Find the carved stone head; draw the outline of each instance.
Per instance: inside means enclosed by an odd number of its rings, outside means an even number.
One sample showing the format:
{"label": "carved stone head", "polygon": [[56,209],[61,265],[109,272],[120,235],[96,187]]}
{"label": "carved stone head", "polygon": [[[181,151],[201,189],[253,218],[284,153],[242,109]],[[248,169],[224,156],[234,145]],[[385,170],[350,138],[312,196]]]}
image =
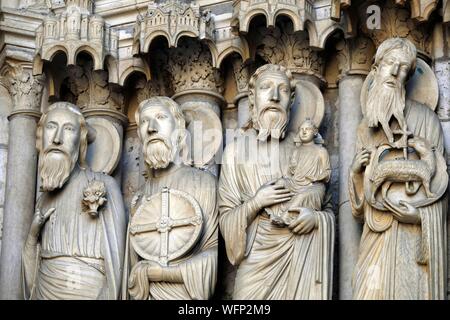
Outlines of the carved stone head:
{"label": "carved stone head", "polygon": [[317,127],[312,120],[308,119],[306,119],[301,125],[298,130],[297,135],[299,142],[304,143],[308,143],[314,140],[314,139],[318,132],[318,128]]}
{"label": "carved stone head", "polygon": [[[377,50],[372,71],[373,79],[369,86],[366,108],[366,115],[369,127],[378,127],[378,123],[382,124],[384,130],[387,131],[388,125],[394,115],[401,125],[405,104],[405,100],[406,94],[405,85],[408,78],[414,72],[416,61],[416,48],[409,40],[401,38],[391,38],[384,41]],[[392,140],[390,132],[385,132],[389,139]]]}
{"label": "carved stone head", "polygon": [[136,122],[138,126],[138,135],[143,146],[143,152],[145,161],[149,168],[154,169],[165,168],[172,162],[176,161],[177,153],[183,151],[186,145],[186,137],[185,120],[180,106],[173,100],[167,97],[158,96],[145,100],[140,103],[135,115]]}
{"label": "carved stone head", "polygon": [[277,139],[284,138],[289,118],[289,113],[293,100],[295,92],[295,86],[292,75],[289,70],[284,67],[279,65],[267,64],[257,69],[249,81],[249,106],[251,114],[251,122],[245,126],[251,126],[258,131],[258,139],[265,140],[270,136]]}
{"label": "carved stone head", "polygon": [[87,213],[92,217],[98,217],[99,213],[98,211],[101,206],[107,201],[106,194],[106,190],[104,182],[97,180],[93,180],[83,191],[83,200],[82,198],[83,211]]}
{"label": "carved stone head", "polygon": [[59,102],[50,106],[47,112],[43,114],[38,124],[37,131],[37,141],[36,145],[39,152],[39,169],[42,182],[42,191],[51,191],[61,188],[67,180],[78,161],[81,167],[85,167],[85,160],[87,148],[87,141],[88,129],[84,117],[75,105],[67,102]]}
{"label": "carved stone head", "polygon": [[375,78],[382,82],[385,87],[390,88],[397,86],[404,86],[408,77],[414,73],[416,62],[416,49],[413,43],[405,38],[390,38],[381,43],[381,44],[378,48],[375,57],[375,62],[373,67]]}

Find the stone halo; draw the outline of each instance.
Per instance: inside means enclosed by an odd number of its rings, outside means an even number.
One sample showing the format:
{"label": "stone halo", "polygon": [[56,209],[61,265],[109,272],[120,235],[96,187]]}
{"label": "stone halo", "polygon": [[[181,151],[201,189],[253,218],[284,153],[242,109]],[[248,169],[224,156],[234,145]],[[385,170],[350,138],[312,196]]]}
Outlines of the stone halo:
{"label": "stone halo", "polygon": [[296,83],[295,96],[290,113],[290,122],[288,128],[288,132],[296,132],[298,128],[307,118],[311,119],[318,128],[319,128],[324,115],[325,105],[323,96],[319,88],[312,83],[304,80],[297,80]]}

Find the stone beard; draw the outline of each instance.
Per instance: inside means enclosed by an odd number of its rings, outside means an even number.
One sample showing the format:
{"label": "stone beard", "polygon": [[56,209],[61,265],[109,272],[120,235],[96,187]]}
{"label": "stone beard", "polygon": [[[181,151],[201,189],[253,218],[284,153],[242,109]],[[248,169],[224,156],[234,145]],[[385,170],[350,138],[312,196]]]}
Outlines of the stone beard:
{"label": "stone beard", "polygon": [[[57,103],[49,107],[49,111],[43,116],[38,127],[38,145],[41,153],[39,164],[41,172],[43,192],[37,200],[36,210],[27,240],[22,253],[22,269],[25,298],[41,300],[90,299],[115,300],[119,295],[125,243],[126,219],[120,188],[114,179],[106,175],[82,168],[78,162],[83,162],[79,157],[84,152],[87,141],[87,133],[82,126],[83,119],[76,106],[65,103]],[[84,191],[101,184],[103,192],[102,202],[96,209],[96,215],[86,211],[84,200]]]}
{"label": "stone beard", "polygon": [[[165,97],[154,97],[144,101],[140,104],[136,114],[136,122],[139,123],[138,133],[143,145],[142,151],[148,170],[145,185],[134,198],[131,211],[129,230],[134,222],[133,215],[144,206],[143,212],[147,212],[145,200],[167,188],[187,193],[200,208],[203,219],[200,235],[189,251],[185,252],[179,257],[170,261],[164,266],[158,262],[146,260],[138,254],[133,244],[133,235],[127,231],[127,247],[122,286],[122,298],[158,300],[205,300],[210,298],[214,291],[217,275],[218,211],[216,195],[217,185],[215,177],[208,173],[181,163],[176,163],[176,155],[185,147],[182,133],[185,129],[185,121],[180,107],[172,99]],[[176,234],[167,236],[174,242],[179,245],[189,240],[184,232],[182,236]],[[178,209],[189,213],[190,208],[184,203]],[[161,207],[161,212],[157,211],[149,213],[157,216],[163,213]],[[174,208],[181,204],[175,200]],[[170,211],[176,210],[169,204]],[[174,215],[168,212],[168,217]]]}
{"label": "stone beard", "polygon": [[[349,198],[352,209],[353,216],[364,223],[357,262],[353,276],[353,298],[364,300],[423,300],[446,299],[447,295],[447,235],[447,200],[445,196],[448,180],[446,161],[444,157],[444,138],[439,118],[433,110],[424,104],[411,100],[405,100],[405,83],[416,58],[416,48],[406,39],[393,38],[385,40],[379,47],[374,60],[377,64],[373,86],[369,91],[365,115],[358,128],[355,148],[356,152],[349,174]],[[392,146],[391,128],[388,123],[393,115],[399,121],[391,124],[393,131],[400,127],[405,143],[400,146]],[[384,130],[373,130],[372,127],[378,127],[380,122]],[[406,152],[407,146],[415,152]],[[415,138],[407,138],[410,133]]]}
{"label": "stone beard", "polygon": [[366,112],[368,124],[369,127],[378,127],[378,123],[389,123],[393,115],[403,117],[403,113],[405,106],[405,89],[400,82],[395,79],[390,79],[390,81],[394,81],[395,85],[392,87],[384,86],[384,79],[375,78],[373,84],[368,93]]}
{"label": "stone beard", "polygon": [[258,131],[258,140],[262,141],[266,141],[269,136],[278,139],[283,135],[286,129],[288,122],[288,115],[286,110],[276,104],[271,104],[264,107],[258,112],[257,119],[255,123],[255,127]]}
{"label": "stone beard", "polygon": [[153,134],[144,142],[143,152],[145,161],[147,165],[150,169],[155,169],[166,168],[173,159],[174,155],[172,144],[168,139],[161,135]]}
{"label": "stone beard", "polygon": [[42,185],[42,191],[46,192],[61,188],[69,177],[76,163],[76,159],[78,158],[78,152],[72,157],[65,151],[61,149],[50,147],[43,151],[43,156],[39,158],[39,169]]}

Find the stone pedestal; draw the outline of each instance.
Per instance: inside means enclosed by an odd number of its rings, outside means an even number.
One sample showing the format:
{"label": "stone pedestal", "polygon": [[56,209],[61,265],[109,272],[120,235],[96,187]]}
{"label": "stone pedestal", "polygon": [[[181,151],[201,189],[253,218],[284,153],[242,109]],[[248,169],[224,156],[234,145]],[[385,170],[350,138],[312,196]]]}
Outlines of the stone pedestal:
{"label": "stone pedestal", "polygon": [[40,109],[43,86],[43,76],[33,77],[30,69],[23,69],[19,67],[13,78],[11,86],[12,97],[14,106],[9,118],[9,147],[7,167],[5,204],[4,209],[3,232],[2,247],[0,261],[0,299],[23,299],[21,269],[21,259],[22,249],[29,230],[34,211],[35,200],[37,163],[36,134],[37,123],[41,115]]}
{"label": "stone pedestal", "polygon": [[362,117],[360,102],[360,93],[364,80],[364,76],[360,75],[346,75],[341,78],[339,85],[339,186],[340,193],[339,200],[339,216],[338,220],[339,240],[339,299],[344,300],[348,300],[352,298],[352,285],[351,281],[358,256],[358,249],[360,240],[361,228],[352,215],[348,191],[348,181],[349,171],[355,152],[356,134],[358,125]]}

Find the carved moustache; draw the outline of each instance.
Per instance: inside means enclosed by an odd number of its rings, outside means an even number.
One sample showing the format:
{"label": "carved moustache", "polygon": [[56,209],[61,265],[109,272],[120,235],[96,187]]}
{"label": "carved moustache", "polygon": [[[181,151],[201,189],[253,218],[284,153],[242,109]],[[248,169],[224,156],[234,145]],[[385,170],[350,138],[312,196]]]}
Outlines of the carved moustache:
{"label": "carved moustache", "polygon": [[161,135],[157,134],[152,134],[145,140],[144,147],[144,156],[145,160],[149,167],[154,169],[163,168],[167,167],[172,160],[173,156],[172,155],[173,147],[171,141],[165,137]]}
{"label": "carved moustache", "polygon": [[387,84],[389,87],[396,88],[400,88],[401,84],[396,78],[392,77],[388,77],[382,81],[383,84]]}
{"label": "carved moustache", "polygon": [[267,140],[269,135],[278,140],[283,134],[286,128],[287,124],[287,111],[278,104],[272,103],[262,108],[259,113],[257,122],[259,130],[258,137],[259,140],[263,141]]}
{"label": "carved moustache", "polygon": [[[73,167],[73,159],[66,150],[54,146],[50,146],[44,150],[42,157],[40,158],[39,165],[40,176],[42,181],[41,189],[46,192],[61,188],[68,179]],[[53,155],[59,153],[63,156],[61,157],[56,157]]]}

